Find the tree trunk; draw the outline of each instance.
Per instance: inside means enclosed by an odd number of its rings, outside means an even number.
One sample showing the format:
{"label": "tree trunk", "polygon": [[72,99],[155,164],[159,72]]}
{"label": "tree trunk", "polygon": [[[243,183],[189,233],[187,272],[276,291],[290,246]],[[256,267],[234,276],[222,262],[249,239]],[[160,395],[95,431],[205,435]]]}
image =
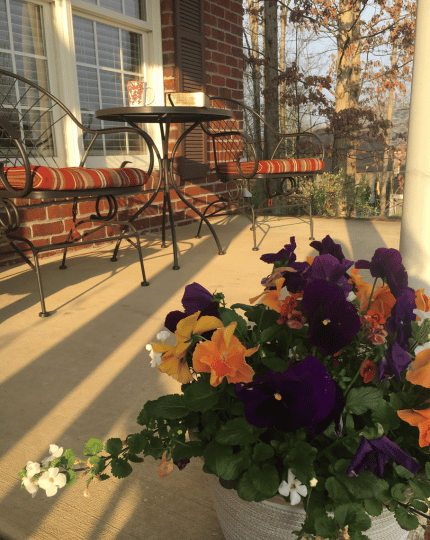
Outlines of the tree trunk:
{"label": "tree trunk", "polygon": [[[257,61],[259,60],[259,45],[258,41],[259,33],[258,17],[259,3],[260,0],[248,0],[249,16],[249,20],[251,35],[251,53],[255,61]],[[254,61],[252,68],[253,96],[253,109],[261,116],[261,87],[260,83],[261,77],[260,66]],[[261,124],[259,118],[255,116],[254,125],[254,140],[256,145],[260,148],[262,148],[261,132]]]}
{"label": "tree trunk", "polygon": [[[279,131],[279,109],[278,86],[278,31],[277,4],[277,0],[264,0],[264,19],[265,31],[264,36],[266,65],[265,66],[265,120],[275,131]],[[265,129],[265,157],[270,158],[277,144],[277,140],[269,129]]]}

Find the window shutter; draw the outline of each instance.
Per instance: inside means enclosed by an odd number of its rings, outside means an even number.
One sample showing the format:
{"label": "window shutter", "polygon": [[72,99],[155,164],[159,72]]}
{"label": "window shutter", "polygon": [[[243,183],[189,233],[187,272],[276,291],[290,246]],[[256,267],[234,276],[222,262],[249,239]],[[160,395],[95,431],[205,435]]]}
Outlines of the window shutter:
{"label": "window shutter", "polygon": [[[178,91],[183,92],[204,92],[206,79],[205,64],[204,12],[204,0],[174,0],[175,26],[176,66],[176,75],[178,82]],[[200,128],[195,128],[185,139],[183,143],[182,155],[179,159],[179,173],[183,180],[205,177],[208,169],[207,160],[207,154],[206,137]],[[185,124],[185,129],[192,124]]]}

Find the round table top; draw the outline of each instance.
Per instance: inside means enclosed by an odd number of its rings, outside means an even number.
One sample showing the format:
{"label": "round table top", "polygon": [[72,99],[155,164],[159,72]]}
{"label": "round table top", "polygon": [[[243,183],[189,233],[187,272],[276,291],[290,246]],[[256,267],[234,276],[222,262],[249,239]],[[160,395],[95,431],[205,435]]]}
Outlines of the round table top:
{"label": "round table top", "polygon": [[165,123],[170,122],[175,123],[202,122],[227,119],[232,117],[232,111],[226,109],[214,108],[179,106],[136,106],[130,107],[122,107],[105,109],[101,109],[95,112],[95,117],[102,120],[111,121],[123,121],[137,123]]}

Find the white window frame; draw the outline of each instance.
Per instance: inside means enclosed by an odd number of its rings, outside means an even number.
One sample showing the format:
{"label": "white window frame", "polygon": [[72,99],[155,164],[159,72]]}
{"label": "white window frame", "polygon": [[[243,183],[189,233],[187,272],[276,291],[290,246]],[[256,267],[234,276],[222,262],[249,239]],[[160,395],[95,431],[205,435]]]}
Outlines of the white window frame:
{"label": "white window frame", "polygon": [[[146,22],[81,0],[26,0],[43,6],[43,22],[46,50],[48,61],[48,74],[51,93],[63,102],[80,121],[81,119],[77,71],[73,30],[73,14],[142,35],[142,50],[144,62],[142,71],[149,86],[155,90],[155,100],[153,105],[164,105],[160,4],[159,0],[146,0]],[[58,155],[65,166],[77,166],[84,152],[82,135],[79,128],[69,119],[63,133],[56,133]],[[118,167],[123,160],[132,161],[131,166],[146,169],[149,163],[149,154],[135,155],[119,154],[104,156],[89,156],[85,164],[89,167]],[[160,139],[158,125],[146,124],[144,128],[159,147]]]}

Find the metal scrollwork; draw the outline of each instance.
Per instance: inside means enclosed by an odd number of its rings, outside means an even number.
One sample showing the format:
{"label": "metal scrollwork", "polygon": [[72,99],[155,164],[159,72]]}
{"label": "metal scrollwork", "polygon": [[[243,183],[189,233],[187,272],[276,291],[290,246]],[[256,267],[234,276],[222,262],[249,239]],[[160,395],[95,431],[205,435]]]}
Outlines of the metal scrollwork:
{"label": "metal scrollwork", "polygon": [[[96,204],[96,216],[91,216],[91,219],[97,219],[101,221],[109,221],[114,219],[117,214],[118,210],[118,205],[115,196],[111,195],[102,195],[97,197]],[[106,215],[102,215],[100,207],[100,203],[104,198],[107,200],[109,208]]]}
{"label": "metal scrollwork", "polygon": [[20,221],[18,209],[12,201],[8,199],[0,199],[0,232],[3,234],[7,234],[14,231],[18,229],[20,225]]}

